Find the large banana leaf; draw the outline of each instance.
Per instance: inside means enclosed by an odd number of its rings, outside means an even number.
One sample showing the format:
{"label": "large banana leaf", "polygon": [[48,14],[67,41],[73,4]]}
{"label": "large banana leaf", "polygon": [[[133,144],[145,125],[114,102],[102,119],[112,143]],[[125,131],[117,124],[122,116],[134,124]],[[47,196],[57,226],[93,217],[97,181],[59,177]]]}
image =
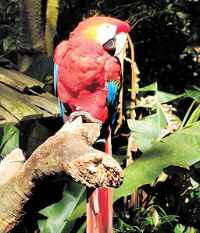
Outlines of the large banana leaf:
{"label": "large banana leaf", "polygon": [[[74,226],[75,222],[76,219],[81,216],[85,213],[85,208],[83,209],[83,205],[86,206],[86,204],[85,187],[82,186],[74,182],[70,182],[68,188],[63,192],[63,196],[62,200],[40,211],[40,213],[47,217],[47,219],[38,221],[39,228],[41,233],[66,233],[66,232],[70,233]],[[81,229],[83,228],[80,225]]]}
{"label": "large banana leaf", "polygon": [[174,166],[178,166],[187,168],[196,162],[200,161],[200,120],[189,127],[182,129],[171,135],[165,138],[161,141],[156,143],[142,155],[143,156],[125,169],[125,176],[123,184],[119,188],[114,191],[114,200],[116,200],[123,196],[128,195],[137,190],[137,188],[145,184],[151,184],[160,173],[165,168],[172,165]]}

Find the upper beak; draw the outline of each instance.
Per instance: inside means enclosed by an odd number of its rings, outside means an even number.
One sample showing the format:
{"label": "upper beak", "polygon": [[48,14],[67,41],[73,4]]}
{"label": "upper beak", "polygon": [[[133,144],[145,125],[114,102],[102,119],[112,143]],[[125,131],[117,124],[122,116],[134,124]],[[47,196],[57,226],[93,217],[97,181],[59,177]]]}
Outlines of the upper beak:
{"label": "upper beak", "polygon": [[127,38],[128,34],[124,33],[119,33],[119,34],[115,36],[116,41],[115,42],[115,52],[114,56],[118,58],[121,66],[121,72],[123,75],[124,65],[124,59],[126,56],[126,48]]}
{"label": "upper beak", "polygon": [[122,33],[117,34],[115,37],[115,52],[114,56],[118,57],[119,58],[123,52],[126,47],[127,37],[127,33],[122,32]]}

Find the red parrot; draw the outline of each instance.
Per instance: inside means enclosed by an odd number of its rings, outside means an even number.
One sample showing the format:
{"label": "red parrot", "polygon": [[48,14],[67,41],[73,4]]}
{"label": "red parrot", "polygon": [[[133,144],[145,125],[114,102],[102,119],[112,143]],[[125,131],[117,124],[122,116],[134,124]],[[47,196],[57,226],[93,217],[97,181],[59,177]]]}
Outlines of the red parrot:
{"label": "red parrot", "polygon": [[[104,148],[107,153],[112,154],[111,141],[111,134],[110,130],[114,121],[121,81],[121,66],[118,57],[126,44],[127,34],[131,29],[128,23],[112,17],[97,16],[91,17],[80,22],[73,32],[70,33],[69,39],[61,42],[56,48],[54,58],[55,65],[54,72],[54,88],[58,97],[62,116],[65,120],[65,108],[67,105],[71,112],[76,112],[82,114],[87,113],[96,121],[101,122],[103,126],[100,138],[105,140],[105,144]],[[111,189],[99,188],[88,193],[87,212],[87,233],[112,233],[112,194]]]}

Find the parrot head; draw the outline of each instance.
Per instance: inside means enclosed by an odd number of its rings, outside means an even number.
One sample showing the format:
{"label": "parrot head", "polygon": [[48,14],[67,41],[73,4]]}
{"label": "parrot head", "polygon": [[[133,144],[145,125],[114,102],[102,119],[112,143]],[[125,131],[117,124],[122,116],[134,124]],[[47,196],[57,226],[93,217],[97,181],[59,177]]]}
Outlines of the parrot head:
{"label": "parrot head", "polygon": [[109,17],[99,16],[95,16],[87,19],[79,23],[79,24],[76,29],[72,32],[70,36],[73,37],[77,38],[78,35],[81,41],[83,38],[92,43],[95,43],[103,47],[106,51],[111,52],[112,52],[114,56],[118,57],[120,53],[126,44],[127,36],[128,33],[131,29],[130,25],[126,22],[115,18]]}

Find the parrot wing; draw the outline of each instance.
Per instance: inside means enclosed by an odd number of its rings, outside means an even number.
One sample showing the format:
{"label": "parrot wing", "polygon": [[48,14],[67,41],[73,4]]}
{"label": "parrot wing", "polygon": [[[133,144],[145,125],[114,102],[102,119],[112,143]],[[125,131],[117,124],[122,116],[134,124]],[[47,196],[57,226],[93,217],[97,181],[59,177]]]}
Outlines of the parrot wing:
{"label": "parrot wing", "polygon": [[121,85],[119,81],[108,81],[108,95],[107,99],[109,112],[110,125],[113,126],[115,122],[116,118],[117,111],[117,107],[119,98],[119,96]]}
{"label": "parrot wing", "polygon": [[[67,46],[67,42],[65,39],[64,41],[59,44],[61,45],[58,45],[58,47],[56,55],[56,62],[58,62],[54,64],[54,70],[53,87],[54,94],[56,97],[58,93],[57,92],[58,77],[59,71],[59,65],[57,65],[61,62],[62,58],[66,52]],[[58,102],[61,116],[64,122],[65,113],[65,109],[64,105],[59,99],[58,97]]]}
{"label": "parrot wing", "polygon": [[[57,89],[58,75],[58,65],[56,64],[54,64],[54,77],[53,82],[54,94],[56,97],[57,93]],[[59,108],[61,117],[62,117],[62,118],[64,122],[65,114],[65,108],[63,103],[58,99]]]}
{"label": "parrot wing", "polygon": [[[55,51],[55,55],[54,59],[55,63],[54,70],[54,89],[57,94],[61,104],[61,115],[64,109],[63,103],[67,103],[73,112],[79,109],[88,112],[95,118],[104,122],[108,119],[109,112],[114,112],[117,100],[120,80],[120,65],[117,60],[117,59],[111,56],[104,50],[96,45],[94,47],[92,44],[82,47],[77,47],[65,41],[58,45]],[[111,111],[107,110],[110,106]]]}
{"label": "parrot wing", "polygon": [[58,65],[56,64],[54,64],[54,69],[53,84],[53,88],[54,94],[56,97],[57,93],[57,88],[58,74]]}

